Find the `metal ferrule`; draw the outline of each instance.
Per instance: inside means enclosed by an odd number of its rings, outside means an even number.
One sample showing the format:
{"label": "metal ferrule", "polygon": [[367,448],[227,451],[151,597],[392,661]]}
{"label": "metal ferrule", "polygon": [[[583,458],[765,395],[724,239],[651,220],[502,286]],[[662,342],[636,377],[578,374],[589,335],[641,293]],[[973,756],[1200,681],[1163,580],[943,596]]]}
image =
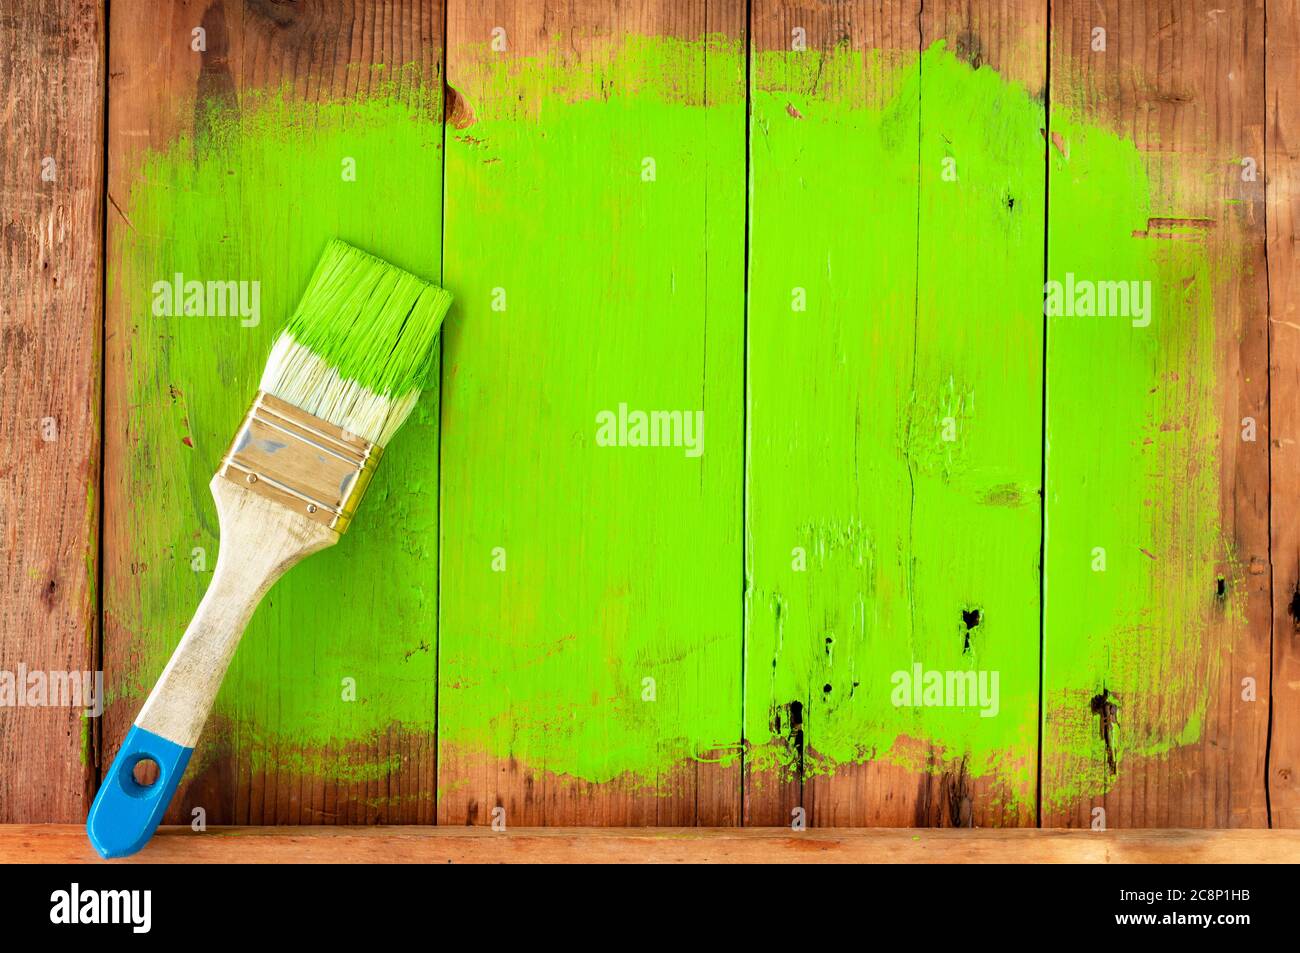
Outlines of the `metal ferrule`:
{"label": "metal ferrule", "polygon": [[383,449],[267,393],[259,391],[220,466],[218,474],[342,534],[346,530],[371,479]]}

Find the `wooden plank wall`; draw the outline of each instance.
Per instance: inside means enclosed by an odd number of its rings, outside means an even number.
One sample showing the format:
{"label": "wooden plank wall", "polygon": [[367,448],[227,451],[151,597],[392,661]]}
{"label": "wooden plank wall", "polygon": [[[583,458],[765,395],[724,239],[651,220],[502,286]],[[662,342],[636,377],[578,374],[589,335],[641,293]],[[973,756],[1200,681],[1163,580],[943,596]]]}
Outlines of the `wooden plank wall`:
{"label": "wooden plank wall", "polygon": [[[22,0],[0,15],[0,123],[3,127],[0,176],[0,458],[0,670],[16,674],[21,670],[76,673],[97,671],[100,471],[100,363],[102,326],[104,74],[104,4],[93,0],[65,0],[55,3]],[[74,707],[4,707],[0,714],[0,822],[83,819],[94,789],[99,724]]]}
{"label": "wooden plank wall", "polygon": [[[1031,826],[1252,827],[1300,825],[1300,566],[1295,201],[1298,47],[1295,0],[980,0],[957,3],[702,0],[589,3],[441,0],[113,3],[24,1],[0,18],[0,110],[5,124],[0,362],[6,467],[0,469],[0,669],[105,670],[110,704],[101,725],[65,708],[0,709],[0,821],[76,821],[203,588],[218,546],[205,486],[277,328],[327,235],[338,234],[447,285],[457,297],[442,345],[441,383],[401,434],[354,534],[279,584],[255,619],[170,820],[228,823]],[[1063,275],[1155,281],[1150,326],[1043,316],[1042,282]],[[997,718],[944,714],[891,703],[891,675],[912,665],[1002,674]],[[174,274],[261,282],[265,322],[155,314],[146,289]],[[597,416],[620,408],[704,412],[706,453],[602,445]]]}

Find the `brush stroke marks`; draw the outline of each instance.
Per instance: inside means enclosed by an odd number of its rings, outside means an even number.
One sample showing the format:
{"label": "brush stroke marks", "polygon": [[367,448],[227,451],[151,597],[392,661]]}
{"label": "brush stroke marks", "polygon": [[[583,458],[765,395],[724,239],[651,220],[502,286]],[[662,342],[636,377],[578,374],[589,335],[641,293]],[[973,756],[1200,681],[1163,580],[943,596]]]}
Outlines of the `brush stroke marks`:
{"label": "brush stroke marks", "polygon": [[[1221,418],[1215,368],[1219,365],[1214,290],[1239,266],[1240,248],[1209,240],[1207,220],[1161,220],[1148,179],[1149,160],[1129,141],[1083,123],[1067,109],[1053,108],[1052,128],[1061,145],[1051,150],[1049,278],[1056,281],[1108,279],[1151,283],[1149,317],[1048,317],[1048,468],[1044,682],[1044,810],[1059,810],[1108,792],[1123,772],[1125,759],[1163,757],[1175,746],[1197,743],[1228,646],[1206,644],[1213,617],[1239,628],[1246,620],[1245,569],[1230,537],[1220,529]],[[1172,175],[1162,202],[1181,202]]]}
{"label": "brush stroke marks", "polygon": [[[1047,585],[1044,749],[1052,754],[1049,807],[1109,788],[1126,753],[1160,753],[1179,738],[1168,730],[1143,738],[1141,732],[1161,726],[1129,724],[1124,705],[1139,692],[1182,696],[1192,688],[1192,707],[1181,712],[1189,740],[1195,740],[1206,699],[1193,686],[1204,674],[1177,661],[1198,657],[1203,624],[1183,601],[1159,601],[1160,590],[1205,566],[1203,578],[1212,577],[1217,521],[1217,473],[1212,381],[1179,382],[1180,372],[1157,376],[1158,355],[1172,346],[1187,354],[1187,369],[1211,368],[1212,322],[1199,244],[1169,243],[1163,276],[1152,242],[1134,232],[1146,228],[1149,206],[1141,158],[1133,144],[1077,125],[1054,112],[1052,129],[1070,149],[1052,149],[1050,277],[1064,282],[1068,274],[1151,280],[1158,293],[1152,325],[1138,329],[1128,318],[1049,317]],[[1098,666],[1104,672],[1101,684],[1078,683],[1080,675]],[[1097,223],[1110,224],[1106,241],[1097,240]]]}

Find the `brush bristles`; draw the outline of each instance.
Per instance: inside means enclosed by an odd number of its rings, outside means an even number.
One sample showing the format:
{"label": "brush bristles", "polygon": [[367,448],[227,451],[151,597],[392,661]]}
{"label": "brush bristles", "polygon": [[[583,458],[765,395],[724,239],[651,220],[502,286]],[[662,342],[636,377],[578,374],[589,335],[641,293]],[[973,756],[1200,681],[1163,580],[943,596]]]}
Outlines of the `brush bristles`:
{"label": "brush bristles", "polygon": [[311,350],[297,343],[290,333],[281,334],[274,345],[262,378],[261,389],[372,443],[385,446],[405,421],[418,401],[420,390],[393,397],[377,394],[340,374],[338,368],[329,364]]}
{"label": "brush bristles", "polygon": [[336,239],[328,245],[293,317],[275,342],[261,381],[261,389],[370,442],[384,447],[414,409],[433,362],[433,346],[452,297],[446,291]]}

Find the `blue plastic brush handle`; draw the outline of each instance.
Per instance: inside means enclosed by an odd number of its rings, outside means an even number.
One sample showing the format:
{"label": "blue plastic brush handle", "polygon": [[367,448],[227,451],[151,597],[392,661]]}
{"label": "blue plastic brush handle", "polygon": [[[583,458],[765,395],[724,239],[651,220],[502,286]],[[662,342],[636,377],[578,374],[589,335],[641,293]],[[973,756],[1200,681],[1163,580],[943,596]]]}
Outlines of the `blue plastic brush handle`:
{"label": "blue plastic brush handle", "polygon": [[[129,856],[139,851],[152,836],[170,803],[194,749],[182,746],[138,726],[133,725],[102,783],[87,818],[87,831],[94,848],[105,858]],[[133,772],[139,762],[147,759],[157,763],[161,774],[155,783],[146,787],[136,782]]]}

